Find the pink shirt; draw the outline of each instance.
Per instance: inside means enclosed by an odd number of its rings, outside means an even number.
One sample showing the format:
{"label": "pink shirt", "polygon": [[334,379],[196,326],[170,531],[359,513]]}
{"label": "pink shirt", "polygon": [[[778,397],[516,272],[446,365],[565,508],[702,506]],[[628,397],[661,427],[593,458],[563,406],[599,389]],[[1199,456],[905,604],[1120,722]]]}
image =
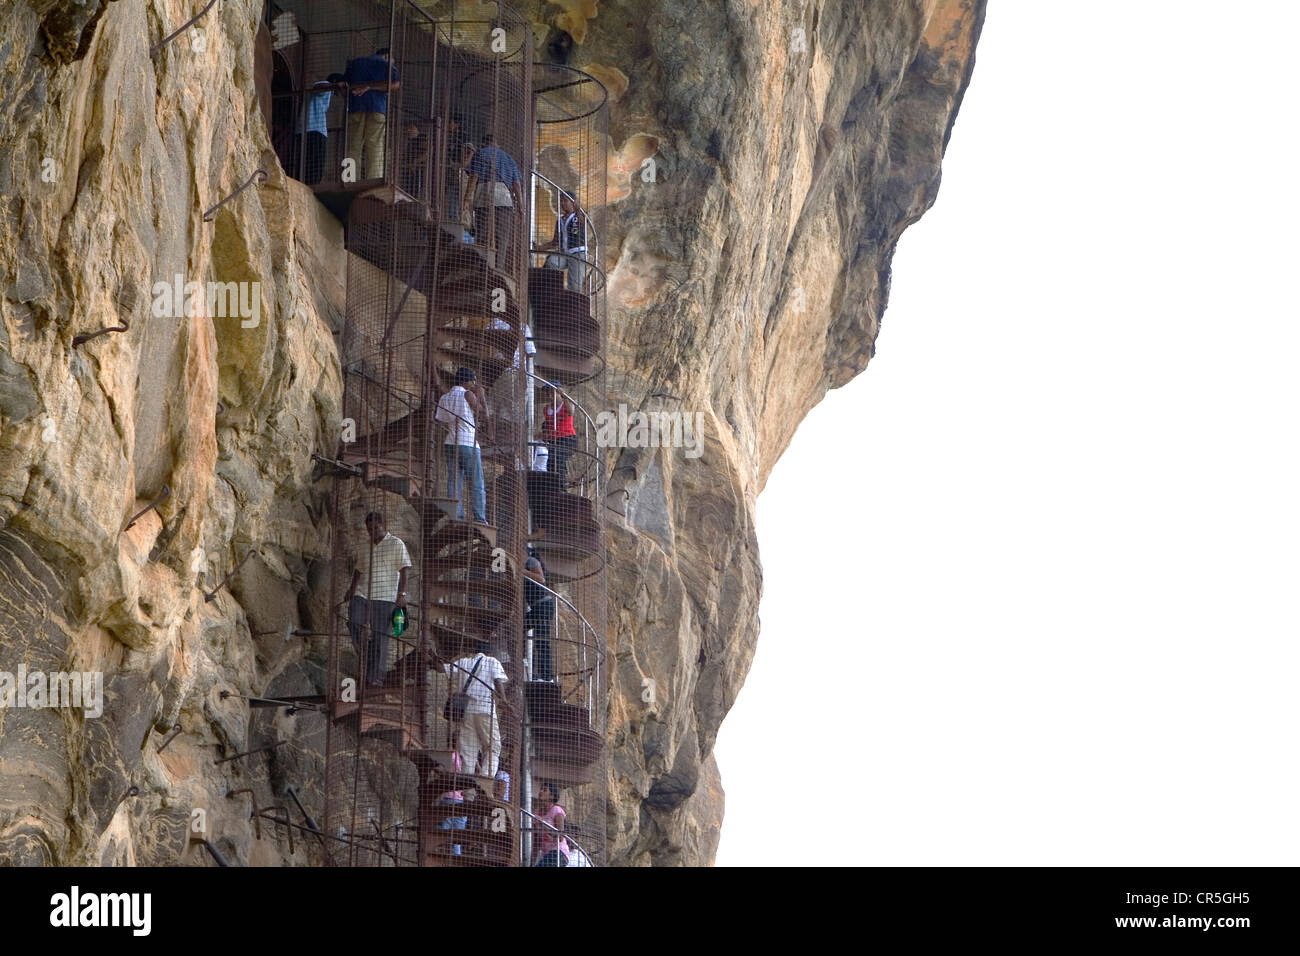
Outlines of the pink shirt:
{"label": "pink shirt", "polygon": [[[538,843],[538,854],[539,858],[557,848],[557,834],[550,830],[539,826]],[[560,804],[554,804],[544,813],[538,816],[540,820],[557,828],[562,825],[566,817],[566,812]],[[558,850],[567,860],[570,853],[569,845],[563,836],[558,836]]]}

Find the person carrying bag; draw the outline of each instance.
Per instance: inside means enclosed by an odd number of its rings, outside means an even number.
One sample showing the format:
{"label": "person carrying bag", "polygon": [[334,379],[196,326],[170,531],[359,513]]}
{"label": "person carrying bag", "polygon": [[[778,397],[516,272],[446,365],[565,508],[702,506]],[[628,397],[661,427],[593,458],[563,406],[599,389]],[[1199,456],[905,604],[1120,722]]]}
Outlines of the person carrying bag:
{"label": "person carrying bag", "polygon": [[485,657],[480,653],[474,666],[464,684],[461,691],[452,693],[444,706],[443,717],[451,722],[458,723],[463,722],[470,699],[468,689]]}

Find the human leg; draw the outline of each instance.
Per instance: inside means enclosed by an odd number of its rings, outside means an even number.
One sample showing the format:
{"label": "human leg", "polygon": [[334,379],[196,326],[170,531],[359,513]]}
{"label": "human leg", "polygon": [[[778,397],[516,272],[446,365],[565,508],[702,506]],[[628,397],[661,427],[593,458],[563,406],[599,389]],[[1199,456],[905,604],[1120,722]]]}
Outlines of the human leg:
{"label": "human leg", "polygon": [[486,511],[486,494],[481,452],[480,447],[474,447],[473,452],[473,461],[471,483],[471,487],[473,491],[473,506],[475,520],[482,524],[487,524]]}
{"label": "human leg", "polygon": [[[471,499],[471,508],[474,520],[481,521],[479,498],[479,490],[475,482],[476,468],[478,449],[472,446],[456,445],[458,500],[457,518],[463,518],[465,509],[461,498],[460,489],[466,489]],[[480,466],[480,482],[481,480],[481,464]]]}
{"label": "human leg", "polygon": [[491,225],[493,221],[491,207],[475,207],[473,211],[474,223],[474,234],[475,242],[479,244],[491,244],[493,240]]}
{"label": "human leg", "polygon": [[500,756],[502,747],[502,740],[498,720],[495,711],[487,716],[490,720],[490,737],[489,766],[484,768],[483,775],[494,778],[499,767]]}
{"label": "human leg", "polygon": [[354,175],[359,179],[364,178],[363,173],[362,162],[366,124],[366,113],[358,112],[348,113],[346,127],[346,147],[345,158],[352,161]]}
{"label": "human leg", "polygon": [[572,253],[566,261],[566,267],[568,275],[568,290],[575,292],[584,292],[583,285],[586,274],[586,263],[581,257],[584,253]]}
{"label": "human leg", "polygon": [[386,114],[372,112],[363,114],[366,118],[365,127],[365,162],[367,179],[383,178],[385,167],[385,154]]}
{"label": "human leg", "polygon": [[548,468],[556,474],[560,492],[563,492],[567,485],[569,460],[576,446],[576,435],[553,439],[547,443],[550,453],[550,462],[554,463]]}
{"label": "human leg", "polygon": [[[462,756],[464,772],[472,774],[483,747],[489,742],[480,734],[481,724],[474,719],[482,715],[467,713],[461,723],[457,747]],[[457,686],[458,691],[463,684],[463,679]]]}
{"label": "human leg", "polygon": [[554,677],[550,642],[552,618],[554,613],[554,599],[548,597],[529,607],[524,619],[525,627],[533,629],[533,680],[551,681]]}
{"label": "human leg", "polygon": [[353,595],[348,606],[348,626],[353,645],[358,655],[358,664],[359,666],[366,642],[369,617],[368,604],[366,599],[358,595]]}
{"label": "human leg", "polygon": [[496,247],[500,252],[497,263],[498,268],[507,271],[511,269],[515,260],[515,246],[514,236],[516,220],[514,208],[509,206],[496,206],[494,211],[497,239]]}
{"label": "human leg", "polygon": [[327,137],[317,132],[309,132],[304,135],[305,145],[305,183],[310,184],[316,184],[320,182],[322,177],[327,143]]}
{"label": "human leg", "polygon": [[392,613],[396,606],[395,602],[370,600],[372,636],[366,653],[367,681],[372,684],[382,684],[386,676],[388,659],[388,645],[391,627]]}
{"label": "human leg", "polygon": [[443,444],[447,491],[447,498],[457,501],[457,518],[463,517],[463,509],[460,503],[459,463],[458,452],[458,446],[453,444]]}

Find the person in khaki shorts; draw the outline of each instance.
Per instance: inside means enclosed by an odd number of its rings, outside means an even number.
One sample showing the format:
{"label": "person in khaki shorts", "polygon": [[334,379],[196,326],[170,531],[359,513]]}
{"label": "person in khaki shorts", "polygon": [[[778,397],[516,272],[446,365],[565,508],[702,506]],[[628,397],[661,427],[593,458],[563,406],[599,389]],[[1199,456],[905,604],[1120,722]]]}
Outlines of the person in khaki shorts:
{"label": "person in khaki shorts", "polygon": [[366,180],[381,179],[385,171],[385,142],[388,93],[400,88],[400,78],[397,70],[390,65],[389,48],[379,48],[374,55],[354,59],[348,64],[344,77],[350,88],[347,125],[347,157],[355,162],[357,177]]}

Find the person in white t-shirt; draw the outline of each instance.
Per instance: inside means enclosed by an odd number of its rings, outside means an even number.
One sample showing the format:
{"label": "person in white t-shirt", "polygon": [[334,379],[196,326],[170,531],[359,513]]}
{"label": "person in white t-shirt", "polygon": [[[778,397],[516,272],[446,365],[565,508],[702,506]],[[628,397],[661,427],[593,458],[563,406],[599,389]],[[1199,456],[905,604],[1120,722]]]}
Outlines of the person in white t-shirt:
{"label": "person in white t-shirt", "polygon": [[354,569],[345,602],[348,606],[349,630],[359,661],[364,661],[367,685],[376,686],[382,684],[386,675],[388,659],[388,639],[391,632],[394,608],[407,606],[407,571],[413,565],[403,540],[387,532],[384,516],[377,511],[366,514],[367,543],[354,555]]}
{"label": "person in white t-shirt", "polygon": [[477,654],[461,658],[450,664],[444,664],[443,669],[450,679],[450,688],[454,691],[464,691],[468,696],[464,719],[460,724],[456,748],[462,756],[466,773],[475,773],[474,767],[482,757],[481,776],[494,777],[498,771],[502,744],[494,696],[504,701],[505,685],[509,678],[499,660],[489,655],[485,641]]}
{"label": "person in white t-shirt", "polygon": [[461,497],[462,480],[470,486],[474,521],[486,525],[486,498],[481,453],[477,440],[477,423],[484,418],[485,402],[481,386],[476,384],[476,374],[469,368],[459,368],[456,374],[454,386],[439,399],[435,420],[447,427],[447,436],[444,442],[444,454],[447,477],[447,496],[457,500],[457,519],[463,519],[464,509]]}

